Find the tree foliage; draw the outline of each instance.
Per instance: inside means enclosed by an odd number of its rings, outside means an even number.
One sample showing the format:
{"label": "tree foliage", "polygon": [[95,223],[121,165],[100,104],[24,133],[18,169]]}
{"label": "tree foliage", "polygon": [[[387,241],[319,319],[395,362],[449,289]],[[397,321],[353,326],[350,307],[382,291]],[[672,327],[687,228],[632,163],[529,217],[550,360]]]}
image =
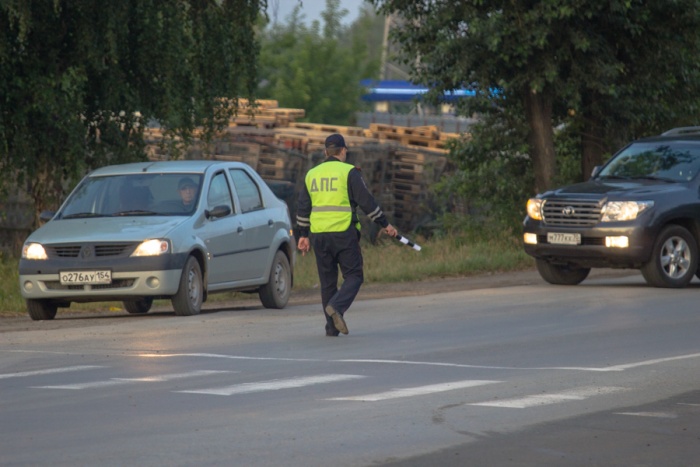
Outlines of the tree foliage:
{"label": "tree foliage", "polygon": [[433,97],[438,98],[443,92],[469,86],[477,92],[477,97],[466,101],[461,111],[469,115],[477,111],[519,119],[527,124],[528,153],[533,165],[535,191],[549,189],[556,175],[555,140],[553,128],[564,123],[579,132],[581,143],[582,171],[585,175],[619,140],[620,135],[635,136],[671,124],[697,121],[700,90],[700,62],[696,58],[700,49],[700,1],[685,0],[581,2],[573,0],[498,1],[494,0],[370,0],[381,13],[394,15],[401,20],[391,35],[402,45],[402,57],[411,67],[414,81],[434,87]]}
{"label": "tree foliage", "polygon": [[254,28],[259,15],[267,6],[267,0],[129,0],[114,2],[91,0],[4,0],[0,5],[0,170],[16,175],[1,182],[26,184],[38,211],[53,206],[85,171],[100,165],[143,159],[143,127],[153,120],[186,139],[198,125],[210,131],[228,120],[235,108],[230,103],[239,96],[252,96],[256,85],[258,44]]}
{"label": "tree foliage", "polygon": [[263,32],[260,66],[261,85],[259,91],[260,96],[278,100],[281,106],[306,109],[306,121],[348,125],[352,123],[362,94],[360,79],[377,77],[381,51],[372,40],[377,38],[381,44],[381,20],[368,8],[363,9],[358,19],[350,26],[343,26],[342,19],[348,14],[347,10],[341,9],[339,0],[326,0],[326,7],[322,14],[323,22],[313,21],[309,27],[304,22],[298,6],[284,24],[279,23],[267,24]]}

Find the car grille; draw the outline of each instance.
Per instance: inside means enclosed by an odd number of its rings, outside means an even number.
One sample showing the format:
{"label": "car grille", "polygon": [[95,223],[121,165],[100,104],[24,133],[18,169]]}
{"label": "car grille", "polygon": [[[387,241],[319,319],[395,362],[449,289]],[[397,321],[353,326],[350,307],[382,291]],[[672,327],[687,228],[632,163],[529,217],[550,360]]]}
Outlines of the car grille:
{"label": "car grille", "polygon": [[593,226],[599,222],[601,215],[601,206],[597,201],[566,199],[561,200],[557,199],[549,199],[544,203],[543,212],[543,220],[546,225],[556,226],[583,227]]}
{"label": "car grille", "polygon": [[[109,284],[101,284],[91,285],[89,290],[116,289],[132,287],[136,279],[115,279]],[[57,281],[46,281],[45,284],[46,288],[50,290],[87,290],[85,285],[64,285]]]}
{"label": "car grille", "polygon": [[134,243],[119,243],[97,244],[85,243],[87,244],[69,245],[56,245],[47,247],[47,252],[50,257],[59,258],[76,258],[81,257],[87,259],[94,257],[114,257],[126,255],[130,253],[135,245]]}

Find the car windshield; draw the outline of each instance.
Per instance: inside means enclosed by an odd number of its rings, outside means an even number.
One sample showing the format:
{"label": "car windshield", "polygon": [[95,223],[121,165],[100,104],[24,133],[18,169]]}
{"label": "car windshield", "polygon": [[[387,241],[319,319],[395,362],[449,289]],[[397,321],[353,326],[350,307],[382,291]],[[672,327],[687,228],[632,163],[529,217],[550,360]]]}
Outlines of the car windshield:
{"label": "car windshield", "polygon": [[597,176],[598,179],[640,179],[659,180],[669,182],[686,182],[692,180],[700,171],[700,142],[690,141],[674,141],[672,142],[657,142],[633,143],[618,154],[605,166]]}
{"label": "car windshield", "polygon": [[86,177],[73,191],[56,218],[62,219],[96,217],[164,215],[192,215],[200,195],[201,175],[188,173],[166,174],[138,173],[138,174]]}

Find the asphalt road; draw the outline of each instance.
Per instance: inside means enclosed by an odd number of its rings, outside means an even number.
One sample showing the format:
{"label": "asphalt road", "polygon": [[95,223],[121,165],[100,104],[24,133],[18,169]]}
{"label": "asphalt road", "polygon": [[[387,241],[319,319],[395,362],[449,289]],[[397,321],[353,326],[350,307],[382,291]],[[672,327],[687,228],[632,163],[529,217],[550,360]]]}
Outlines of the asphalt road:
{"label": "asphalt road", "polygon": [[331,339],[323,336],[323,319],[313,297],[300,297],[285,310],[265,310],[253,301],[220,305],[196,317],[176,317],[167,309],[141,316],[113,313],[85,316],[61,313],[54,322],[3,321],[0,336],[0,465],[162,465],[359,466],[381,465],[572,466],[611,465],[700,466],[700,343],[699,282],[684,290],[653,289],[635,275],[597,275],[577,287],[553,287],[532,276],[492,277],[481,285],[476,277],[460,289],[429,294],[414,287],[397,297],[379,298],[368,288],[346,316],[351,335]]}

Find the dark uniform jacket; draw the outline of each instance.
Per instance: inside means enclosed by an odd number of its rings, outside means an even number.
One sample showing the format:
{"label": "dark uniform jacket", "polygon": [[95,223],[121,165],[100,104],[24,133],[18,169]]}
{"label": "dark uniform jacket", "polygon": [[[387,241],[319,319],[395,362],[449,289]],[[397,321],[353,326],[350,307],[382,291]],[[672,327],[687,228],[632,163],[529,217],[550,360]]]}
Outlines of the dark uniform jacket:
{"label": "dark uniform jacket", "polygon": [[[354,168],[348,172],[348,181],[347,179],[348,193],[352,210],[352,216],[351,227],[357,224],[358,220],[356,211],[357,205],[367,214],[370,219],[384,228],[389,225],[388,220],[372,195],[369,191],[361,175],[360,169]],[[298,197],[297,210],[297,222],[298,232],[301,237],[308,237],[310,229],[310,218],[312,206],[310,195],[305,185]],[[337,162],[341,162],[336,157],[329,157],[322,163]]]}

